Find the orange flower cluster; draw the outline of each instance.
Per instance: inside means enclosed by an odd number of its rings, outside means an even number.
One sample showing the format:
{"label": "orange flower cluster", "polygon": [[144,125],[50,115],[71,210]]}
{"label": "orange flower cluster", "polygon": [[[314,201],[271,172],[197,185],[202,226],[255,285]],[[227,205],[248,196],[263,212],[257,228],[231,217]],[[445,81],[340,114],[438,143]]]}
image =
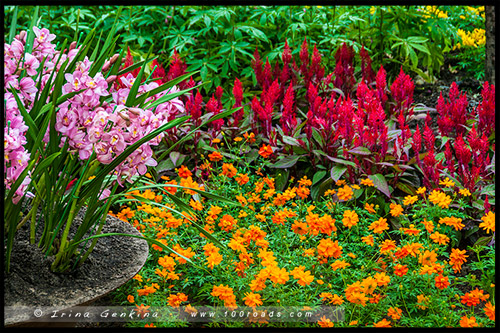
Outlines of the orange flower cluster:
{"label": "orange flower cluster", "polygon": [[486,301],[489,297],[489,295],[485,295],[483,290],[477,288],[461,296],[461,303],[466,305],[469,306],[475,306],[479,305],[481,301]]}
{"label": "orange flower cluster", "polygon": [[236,301],[236,297],[233,292],[233,289],[228,286],[229,285],[224,285],[220,284],[221,285],[217,286],[214,285],[212,290],[211,295],[218,298],[223,301],[225,306],[232,310],[237,308]]}
{"label": "orange flower cluster", "polygon": [[318,255],[320,262],[326,262],[328,258],[332,257],[336,259],[339,258],[342,253],[342,246],[339,245],[337,239],[334,243],[330,238],[324,238],[326,239],[321,239],[317,247]]}

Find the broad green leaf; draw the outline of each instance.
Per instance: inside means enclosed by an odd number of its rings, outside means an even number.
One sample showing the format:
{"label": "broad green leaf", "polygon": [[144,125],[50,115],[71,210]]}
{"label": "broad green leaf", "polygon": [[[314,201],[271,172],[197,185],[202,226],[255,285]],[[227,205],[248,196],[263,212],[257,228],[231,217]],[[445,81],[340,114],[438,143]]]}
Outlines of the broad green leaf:
{"label": "broad green leaf", "polygon": [[374,175],[368,175],[368,178],[372,180],[376,188],[386,195],[390,198],[391,197],[391,193],[390,192],[389,187],[385,178],[382,174],[376,174]]}
{"label": "broad green leaf", "polygon": [[358,155],[370,155],[372,152],[367,148],[362,146],[358,146],[348,151],[350,153]]}
{"label": "broad green leaf", "polygon": [[330,174],[331,174],[331,179],[332,179],[336,182],[341,178],[343,174],[347,171],[347,167],[342,165],[334,165],[336,166],[332,167]]}
{"label": "broad green leaf", "polygon": [[289,168],[295,165],[298,161],[302,155],[289,155],[277,161],[273,164],[269,165],[269,167],[274,168]]}

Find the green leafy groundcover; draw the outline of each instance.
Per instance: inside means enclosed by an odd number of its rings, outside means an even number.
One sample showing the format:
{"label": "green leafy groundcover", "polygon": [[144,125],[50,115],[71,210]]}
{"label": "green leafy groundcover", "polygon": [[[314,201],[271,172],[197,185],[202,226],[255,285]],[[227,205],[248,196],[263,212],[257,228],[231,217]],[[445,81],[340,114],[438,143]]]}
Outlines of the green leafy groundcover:
{"label": "green leafy groundcover", "polygon": [[[282,192],[276,189],[276,180],[261,172],[266,159],[260,155],[254,168],[245,163],[235,164],[221,155],[210,154],[204,166],[209,173],[208,180],[203,184],[194,181],[192,172],[182,165],[174,179],[163,176],[157,184],[152,181],[150,188],[130,193],[130,198],[141,198],[141,202],[130,202],[117,213],[118,217],[132,224],[144,234],[165,244],[174,251],[167,253],[160,247],[152,245],[147,263],[136,277],[113,294],[113,299],[124,305],[134,305],[141,309],[168,307],[189,313],[217,306],[232,310],[254,308],[258,311],[267,307],[312,309],[336,305],[344,307],[344,320],[323,316],[313,322],[302,321],[282,322],[269,318],[255,322],[245,319],[238,321],[223,318],[211,323],[194,323],[178,317],[147,323],[140,320],[126,324],[130,326],[185,326],[232,327],[254,326],[291,327],[346,327],[350,326],[389,327],[453,327],[494,326],[494,247],[482,243],[463,251],[457,248],[457,234],[467,216],[454,206],[464,207],[467,193],[448,179],[443,180],[444,192],[421,188],[416,195],[396,200],[386,200],[383,205],[373,204],[380,193],[369,178],[359,179],[356,184],[347,184],[341,180],[315,202],[310,199],[311,180],[306,177],[290,181]],[[238,204],[232,204],[203,199],[194,191],[176,188],[176,184],[199,190],[209,190]],[[489,231],[494,230],[494,213],[490,212],[481,219],[480,228]],[[173,206],[172,193],[187,202],[176,213],[166,208]],[[250,144],[247,140],[228,143],[233,151]],[[192,227],[192,222],[202,226],[209,236]]]}

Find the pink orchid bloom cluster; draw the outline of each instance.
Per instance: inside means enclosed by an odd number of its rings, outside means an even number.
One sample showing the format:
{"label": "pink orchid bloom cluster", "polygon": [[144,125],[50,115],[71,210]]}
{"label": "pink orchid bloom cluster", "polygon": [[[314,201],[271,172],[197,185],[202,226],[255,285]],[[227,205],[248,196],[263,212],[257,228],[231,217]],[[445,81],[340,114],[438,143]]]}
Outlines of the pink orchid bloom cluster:
{"label": "pink orchid bloom cluster", "polygon": [[[148,109],[135,107],[127,107],[125,103],[136,78],[131,74],[121,78],[121,88],[114,88],[112,82],[117,76],[111,76],[106,79],[101,71],[92,76],[88,73],[93,63],[86,57],[83,61],[77,63],[74,72],[65,74],[66,83],[62,86],[62,94],[79,91],[79,93],[57,106],[55,129],[61,136],[60,148],[67,143],[71,152],[77,153],[80,160],[85,161],[94,156],[101,164],[109,164],[130,145],[175,117],[185,109],[183,103],[178,97]],[[51,42],[57,37],[46,29],[34,27],[35,38],[32,53],[25,52],[26,40],[26,32],[19,33],[11,44],[4,44],[4,81],[5,85],[4,94],[6,115],[4,128],[5,138],[5,157],[4,168],[6,175],[4,184],[8,190],[28,164],[31,155],[25,148],[27,127],[20,113],[15,97],[8,89],[14,88],[28,112],[32,109],[39,82],[41,90],[48,82],[50,73],[67,59],[72,60],[77,54],[76,42],[72,43],[67,54],[63,54],[56,67],[55,63],[61,54]],[[163,137],[163,133],[152,140],[142,145],[115,169],[118,183],[123,186],[125,180],[131,182],[134,175],[147,173],[147,166],[154,166],[158,164],[152,157],[153,152],[151,146],[158,145]],[[147,98],[144,105],[155,101],[168,93],[179,92],[175,86],[170,89]],[[23,184],[17,191],[14,200],[16,204],[23,195],[31,179],[27,176]],[[138,93],[143,94],[160,86],[155,82],[140,85]],[[100,102],[102,96],[112,96],[111,100]],[[43,141],[47,143],[50,137],[48,129]]]}

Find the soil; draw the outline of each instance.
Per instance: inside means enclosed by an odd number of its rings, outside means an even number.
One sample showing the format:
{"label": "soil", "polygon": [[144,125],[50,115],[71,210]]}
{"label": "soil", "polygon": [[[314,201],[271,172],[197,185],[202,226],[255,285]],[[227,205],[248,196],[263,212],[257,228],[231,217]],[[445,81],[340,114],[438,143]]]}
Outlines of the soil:
{"label": "soil", "polygon": [[[430,108],[436,108],[437,102],[441,92],[446,101],[449,97],[449,92],[451,84],[454,82],[458,85],[459,90],[466,93],[469,104],[469,110],[471,110],[477,106],[481,100],[481,93],[483,82],[470,77],[470,74],[464,71],[456,71],[452,69],[452,66],[456,65],[454,59],[445,58],[445,62],[442,68],[439,79],[433,83],[427,83],[422,80],[414,80],[415,84],[415,88],[413,97],[414,103],[418,104],[420,103]],[[436,118],[437,116],[437,111],[431,111],[431,117]]]}
{"label": "soil", "polygon": [[[149,252],[148,244],[145,240],[123,236],[110,236],[99,238],[94,249],[82,266],[70,273],[64,274],[54,273],[49,269],[54,257],[45,257],[44,253],[34,244],[29,244],[29,227],[27,223],[17,232],[11,258],[10,272],[4,274],[4,306],[29,307],[35,308],[39,306],[56,307],[65,309],[80,305],[114,305],[110,303],[101,303],[109,301],[106,297],[99,299],[134,277],[145,263]],[[109,216],[103,229],[103,233],[113,232],[140,235],[132,226],[114,217]],[[5,319],[4,325],[14,324],[28,319],[29,314],[19,314],[12,318]],[[80,212],[75,220],[75,224],[82,220],[84,212]],[[96,326],[94,323],[85,323],[86,327]],[[37,230],[38,238],[41,234],[41,230]],[[71,229],[70,235],[75,232]]]}

